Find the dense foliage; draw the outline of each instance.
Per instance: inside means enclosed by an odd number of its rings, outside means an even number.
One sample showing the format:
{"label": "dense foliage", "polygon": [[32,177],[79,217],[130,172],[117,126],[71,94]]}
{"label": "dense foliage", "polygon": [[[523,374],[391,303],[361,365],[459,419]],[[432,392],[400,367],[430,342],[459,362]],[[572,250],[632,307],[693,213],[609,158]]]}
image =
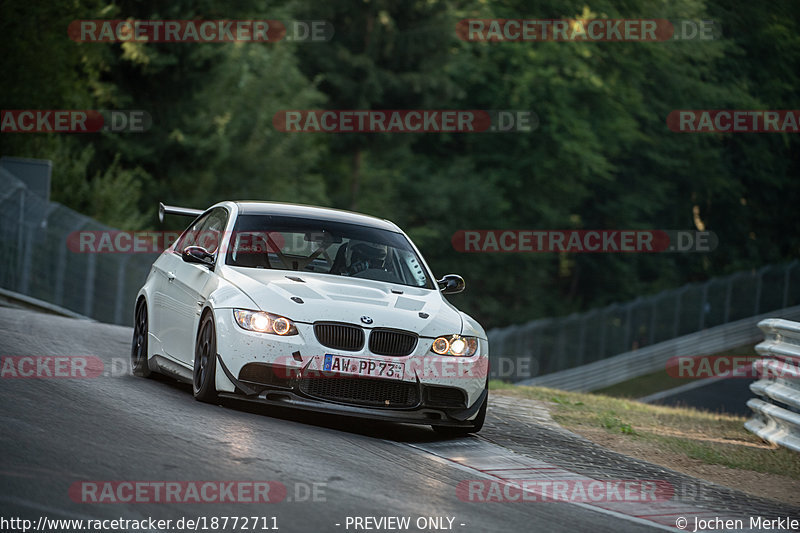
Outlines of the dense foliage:
{"label": "dense foliage", "polygon": [[[155,120],[151,131],[135,134],[0,134],[0,154],[53,159],[53,199],[125,230],[156,227],[156,201],[202,208],[222,199],[264,199],[316,204],[356,210],[394,220],[412,236],[437,274],[456,272],[467,278],[468,291],[453,300],[489,327],[580,310],[731,272],[795,258],[800,250],[800,225],[795,206],[800,204],[800,145],[796,134],[680,134],[666,128],[666,116],[674,109],[797,109],[800,67],[800,3],[790,0],[768,3],[713,0],[537,1],[413,1],[367,0],[263,2],[123,0],[109,5],[98,0],[54,0],[38,6],[23,0],[3,3],[2,109],[146,109]],[[461,254],[449,242],[458,229],[694,229],[700,224],[719,235],[719,248],[709,254]],[[67,38],[68,22],[81,18],[201,19],[325,19],[336,29],[332,41],[319,43],[125,44],[78,43]],[[278,109],[524,109],[536,112],[541,125],[531,133],[471,133],[365,134],[284,133],[273,128],[272,117]],[[456,38],[456,21],[467,17],[492,18],[659,18],[712,19],[722,30],[722,40],[641,43],[467,42]]]}

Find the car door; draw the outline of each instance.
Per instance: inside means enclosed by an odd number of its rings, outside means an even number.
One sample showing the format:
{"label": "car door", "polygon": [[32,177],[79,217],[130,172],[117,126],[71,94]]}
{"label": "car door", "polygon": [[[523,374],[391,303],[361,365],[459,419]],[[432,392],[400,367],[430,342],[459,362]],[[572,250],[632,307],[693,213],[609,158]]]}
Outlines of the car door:
{"label": "car door", "polygon": [[201,246],[214,255],[215,261],[224,235],[229,213],[223,208],[216,208],[198,220],[180,240],[167,264],[166,273],[167,282],[165,292],[166,300],[170,302],[171,312],[163,317],[164,328],[162,332],[164,348],[169,356],[188,366],[193,366],[195,337],[202,307],[213,288],[217,286],[217,275],[214,271],[214,267],[183,261],[181,253],[188,246]]}
{"label": "car door", "polygon": [[150,319],[150,331],[158,340],[158,354],[169,356],[166,340],[168,336],[173,335],[177,326],[176,313],[181,312],[174,284],[178,265],[182,262],[180,255],[176,250],[182,250],[187,243],[206,220],[210,213],[199,217],[181,234],[173,250],[162,253],[153,265],[154,278],[153,287],[153,302]]}

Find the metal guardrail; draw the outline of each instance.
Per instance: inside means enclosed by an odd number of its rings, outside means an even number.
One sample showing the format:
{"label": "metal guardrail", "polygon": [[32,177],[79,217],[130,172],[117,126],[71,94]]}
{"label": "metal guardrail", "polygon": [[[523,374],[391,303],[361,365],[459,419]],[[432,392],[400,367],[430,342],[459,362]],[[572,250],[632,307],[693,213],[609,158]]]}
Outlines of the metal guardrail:
{"label": "metal guardrail", "polygon": [[755,414],[745,424],[745,428],[767,441],[800,452],[800,323],[781,319],[771,318],[760,321],[758,327],[764,332],[765,340],[756,346],[756,352],[764,358],[754,363],[754,368],[761,371],[760,375],[767,376],[751,384],[750,388],[759,397],[748,400],[747,405]]}
{"label": "metal guardrail", "polygon": [[40,299],[34,298],[1,288],[0,289],[0,307],[6,306],[11,307],[25,308],[47,313],[79,319],[93,321],[95,320],[65,308],[50,303]]}
{"label": "metal guardrail", "polygon": [[555,388],[563,390],[586,392],[593,391],[666,368],[666,364],[672,356],[696,356],[711,355],[755,343],[762,339],[762,334],[756,325],[762,319],[778,316],[788,318],[800,319],[800,305],[790,308],[740,320],[666,341],[578,367],[524,380],[516,384]]}
{"label": "metal guardrail", "polygon": [[[796,260],[786,264],[767,265],[757,270],[745,271],[688,285],[631,301],[562,317],[541,319],[488,331],[492,357],[492,378],[519,380],[563,371],[627,353],[646,353],[644,349],[698,332],[702,332],[700,339],[716,327],[763,315],[769,316],[771,312],[800,305],[800,261]],[[514,359],[514,368],[520,368],[523,362],[527,373],[503,374],[504,366],[511,366],[507,359]],[[753,329],[760,335],[753,321]],[[750,342],[758,342],[760,336]]]}

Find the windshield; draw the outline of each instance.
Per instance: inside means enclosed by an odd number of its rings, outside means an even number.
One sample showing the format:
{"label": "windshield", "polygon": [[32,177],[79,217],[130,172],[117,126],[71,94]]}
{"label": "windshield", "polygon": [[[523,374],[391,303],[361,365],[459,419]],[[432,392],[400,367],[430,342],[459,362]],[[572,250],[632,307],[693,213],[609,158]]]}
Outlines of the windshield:
{"label": "windshield", "polygon": [[310,272],[352,277],[432,289],[434,285],[422,266],[422,262],[407,239],[403,234],[371,227],[330,221],[271,215],[239,215],[230,240],[226,264],[240,267]]}

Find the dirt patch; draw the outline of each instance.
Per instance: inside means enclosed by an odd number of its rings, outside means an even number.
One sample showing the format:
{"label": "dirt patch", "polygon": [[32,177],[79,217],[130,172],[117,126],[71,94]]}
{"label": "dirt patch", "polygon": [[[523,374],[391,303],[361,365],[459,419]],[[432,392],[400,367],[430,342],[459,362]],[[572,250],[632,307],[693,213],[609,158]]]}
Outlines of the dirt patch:
{"label": "dirt patch", "polygon": [[766,497],[794,505],[800,505],[800,492],[797,481],[781,476],[738,469],[734,469],[719,465],[710,465],[698,460],[689,458],[684,455],[660,448],[652,443],[631,439],[627,436],[610,433],[602,429],[579,427],[571,427],[570,430],[597,444],[614,451],[695,477],[703,479],[757,496]]}

